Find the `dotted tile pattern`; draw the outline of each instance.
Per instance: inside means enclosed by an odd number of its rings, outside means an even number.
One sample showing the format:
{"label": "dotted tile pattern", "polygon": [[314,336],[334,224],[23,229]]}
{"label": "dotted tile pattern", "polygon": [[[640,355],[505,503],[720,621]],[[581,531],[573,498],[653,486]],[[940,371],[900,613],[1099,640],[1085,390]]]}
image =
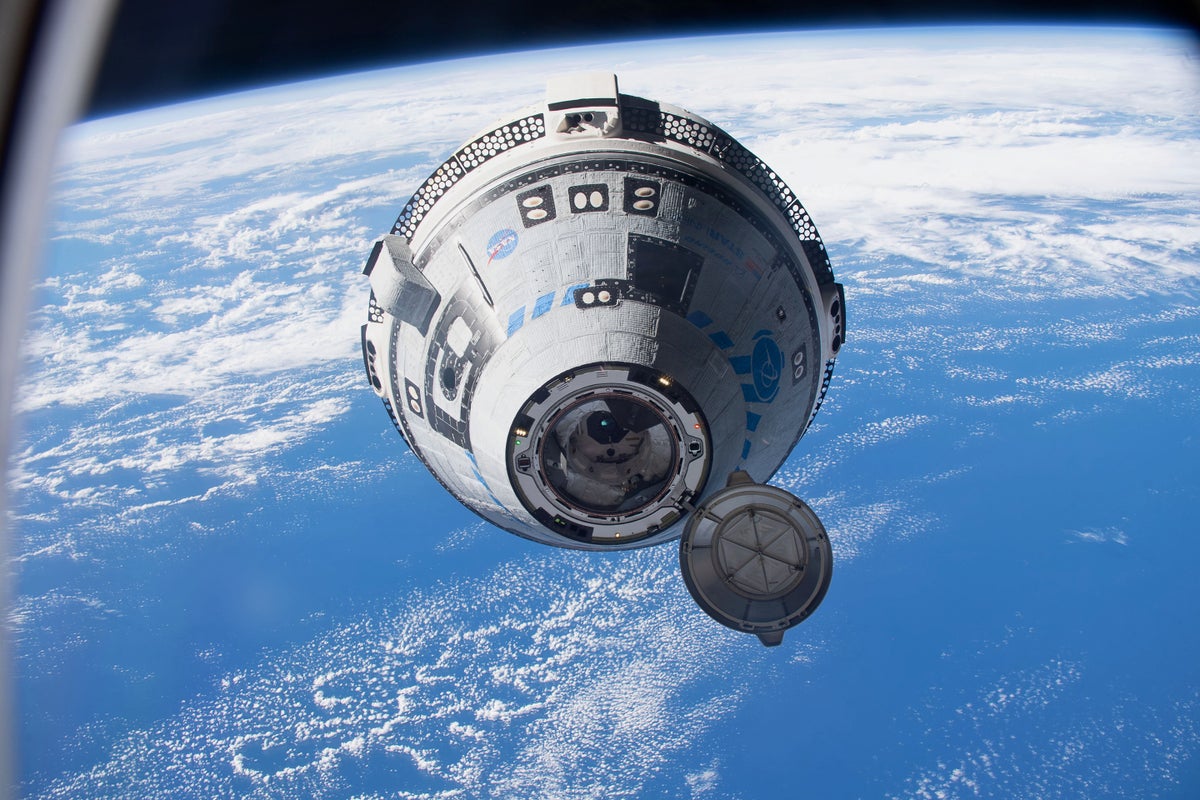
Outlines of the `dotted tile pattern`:
{"label": "dotted tile pattern", "polygon": [[697,119],[665,111],[650,103],[635,103],[636,98],[622,98],[628,102],[622,108],[624,129],[679,142],[705,153],[725,163],[745,177],[779,208],[798,237],[820,285],[834,282],[832,268],[821,239],[807,212],[784,181],[764,162],[722,130]]}
{"label": "dotted tile pattern", "polygon": [[372,292],[369,301],[368,318],[370,322],[383,323],[384,315],[383,309],[378,304],[374,292]]}
{"label": "dotted tile pattern", "polygon": [[463,176],[495,156],[514,147],[545,137],[545,122],[542,114],[535,114],[514,121],[491,131],[465,145],[435,171],[418,189],[402,210],[392,230],[393,235],[401,235],[410,241],[420,222],[440,198]]}
{"label": "dotted tile pattern", "polygon": [[397,432],[406,443],[408,442],[401,425],[393,408],[389,401],[385,396],[382,400],[391,421]]}
{"label": "dotted tile pattern", "polygon": [[[756,186],[779,208],[798,237],[820,285],[834,282],[833,271],[822,241],[809,215],[790,188],[768,165],[721,129],[695,118],[662,110],[656,103],[640,98],[623,95],[621,113],[625,130],[674,141],[691,147],[729,165]],[[466,144],[436,170],[417,190],[401,212],[391,232],[410,240],[421,221],[438,200],[463,176],[495,156],[514,147],[543,138],[546,132],[543,114],[533,114],[499,127]]]}
{"label": "dotted tile pattern", "polygon": [[805,433],[813,422],[822,405],[827,392],[830,385],[835,364],[835,360],[831,359],[826,362],[824,374],[817,399],[804,430]]}

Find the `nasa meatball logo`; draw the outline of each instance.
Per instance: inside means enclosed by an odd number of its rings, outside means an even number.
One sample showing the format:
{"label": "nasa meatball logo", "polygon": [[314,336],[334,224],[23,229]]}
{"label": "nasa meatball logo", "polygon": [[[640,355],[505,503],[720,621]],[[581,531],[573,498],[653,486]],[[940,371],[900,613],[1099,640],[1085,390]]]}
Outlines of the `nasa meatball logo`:
{"label": "nasa meatball logo", "polygon": [[761,402],[771,402],[777,394],[783,365],[783,355],[776,343],[765,330],[756,335],[757,341],[752,355],[751,366],[755,392]]}
{"label": "nasa meatball logo", "polygon": [[517,247],[518,234],[513,229],[502,229],[493,234],[487,245],[488,259],[488,264],[495,260],[503,259],[510,255]]}

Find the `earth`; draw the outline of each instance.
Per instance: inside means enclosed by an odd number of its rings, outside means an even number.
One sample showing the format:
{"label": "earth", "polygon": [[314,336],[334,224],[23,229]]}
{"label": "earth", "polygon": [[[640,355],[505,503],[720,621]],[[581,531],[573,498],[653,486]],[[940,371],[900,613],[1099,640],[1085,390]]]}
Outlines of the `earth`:
{"label": "earth", "polygon": [[[1200,526],[1200,54],[1189,35],[1162,29],[978,27],[779,33],[649,41],[463,59],[326,78],[83,122],[66,132],[45,265],[24,350],[26,369],[10,471],[17,720],[21,785],[28,797],[352,797],[363,798],[1196,797],[1200,792]],[[814,217],[847,295],[848,337],[821,415],[772,482],[808,500],[829,528],[837,566],[821,609],[773,650],[715,624],[693,605],[679,576],[676,546],[597,554],[545,548],[489,527],[452,499],[405,448],[366,382],[357,348],[369,290],[360,268],[413,190],[455,147],[492,121],[540,98],[548,74],[589,69],[617,72],[623,91],[675,103],[720,124],[783,175]]]}

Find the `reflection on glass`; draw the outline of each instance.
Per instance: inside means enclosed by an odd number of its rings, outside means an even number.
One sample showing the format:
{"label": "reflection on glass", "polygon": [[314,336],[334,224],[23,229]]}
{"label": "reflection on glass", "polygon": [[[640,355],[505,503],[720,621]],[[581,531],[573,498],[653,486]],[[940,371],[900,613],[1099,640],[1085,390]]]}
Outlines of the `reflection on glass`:
{"label": "reflection on glass", "polygon": [[663,414],[641,400],[621,395],[591,396],[562,411],[553,422],[541,453],[543,471],[556,493],[571,505],[596,513],[629,513],[654,501],[665,489],[678,453],[676,437]]}

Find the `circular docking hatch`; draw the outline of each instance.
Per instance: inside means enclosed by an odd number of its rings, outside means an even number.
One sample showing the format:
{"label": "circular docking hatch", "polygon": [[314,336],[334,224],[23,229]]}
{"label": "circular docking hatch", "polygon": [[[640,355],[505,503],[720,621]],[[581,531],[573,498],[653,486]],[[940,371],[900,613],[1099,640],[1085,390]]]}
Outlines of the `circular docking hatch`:
{"label": "circular docking hatch", "polygon": [[680,559],[684,580],[694,600],[710,616],[730,628],[757,635],[766,646],[780,645],[785,631],[806,619],[819,605],[829,587],[832,571],[832,550],[824,527],[809,505],[783,489],[754,482],[744,471],[731,474],[727,487],[714,494],[692,514],[681,540]]}

